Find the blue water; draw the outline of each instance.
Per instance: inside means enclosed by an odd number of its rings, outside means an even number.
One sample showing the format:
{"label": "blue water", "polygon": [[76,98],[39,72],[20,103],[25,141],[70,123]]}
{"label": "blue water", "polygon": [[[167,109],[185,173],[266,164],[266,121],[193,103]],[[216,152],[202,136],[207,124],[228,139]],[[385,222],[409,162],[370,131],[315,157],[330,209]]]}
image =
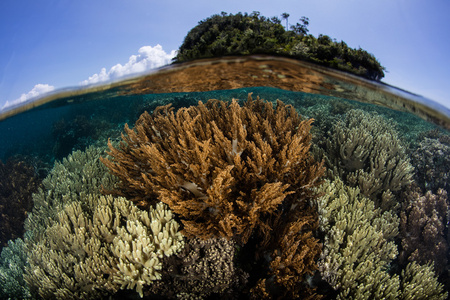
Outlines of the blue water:
{"label": "blue water", "polygon": [[175,108],[193,106],[200,101],[206,102],[209,98],[227,101],[233,98],[245,101],[249,92],[256,96],[273,101],[279,99],[288,104],[294,105],[303,116],[316,118],[317,122],[321,122],[320,118],[315,117],[323,111],[322,107],[331,101],[338,103],[348,103],[346,110],[353,108],[362,108],[367,110],[380,112],[389,118],[395,117],[398,121],[401,134],[412,141],[419,132],[433,129],[438,127],[428,123],[413,115],[354,101],[314,94],[287,91],[279,89],[262,87],[231,90],[204,92],[159,94],[102,97],[97,93],[80,96],[57,100],[0,122],[0,159],[4,161],[11,156],[19,154],[37,156],[48,162],[53,163],[55,159],[61,159],[69,154],[74,150],[81,150],[96,140],[100,138],[98,130],[102,131],[102,137],[106,138],[105,132],[110,132],[112,136],[117,137],[122,130],[125,123],[132,125],[144,110],[152,111],[156,106],[172,103]]}

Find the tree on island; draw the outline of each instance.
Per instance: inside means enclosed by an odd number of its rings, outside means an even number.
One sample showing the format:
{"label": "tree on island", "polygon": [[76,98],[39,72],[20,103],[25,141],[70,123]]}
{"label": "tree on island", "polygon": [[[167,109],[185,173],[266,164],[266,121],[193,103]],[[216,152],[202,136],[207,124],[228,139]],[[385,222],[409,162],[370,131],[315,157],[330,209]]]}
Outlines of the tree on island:
{"label": "tree on island", "polygon": [[303,17],[300,18],[300,22],[302,23],[296,23],[296,25],[292,25],[291,28],[292,31],[299,35],[306,35],[309,31],[307,27],[309,24],[309,18],[303,16]]}
{"label": "tree on island", "polygon": [[[217,14],[199,22],[200,23],[189,31],[178,51],[178,55],[174,58],[174,62],[184,62],[196,59],[235,55],[266,54],[277,55],[304,60],[351,73],[373,80],[381,80],[384,76],[384,68],[373,55],[360,48],[356,49],[348,47],[346,43],[342,41],[338,42],[326,35],[319,35],[317,38],[308,33],[309,18],[303,16],[299,22],[291,26],[291,30],[286,30],[278,17],[267,18],[255,11],[250,14],[244,13],[230,14],[223,12],[219,15]],[[287,23],[288,13],[281,14]]]}
{"label": "tree on island", "polygon": [[282,18],[286,20],[286,30],[288,30],[288,17],[291,16],[287,13],[283,13],[281,16],[282,16]]}

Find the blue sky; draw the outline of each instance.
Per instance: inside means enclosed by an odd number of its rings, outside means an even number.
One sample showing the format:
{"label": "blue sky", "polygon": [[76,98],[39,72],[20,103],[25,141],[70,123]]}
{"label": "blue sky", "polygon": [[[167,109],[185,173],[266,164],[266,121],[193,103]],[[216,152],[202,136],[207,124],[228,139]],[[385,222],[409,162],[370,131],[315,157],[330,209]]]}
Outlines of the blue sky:
{"label": "blue sky", "polygon": [[224,11],[230,13],[258,11],[266,17],[279,16],[284,12],[290,13],[289,23],[294,24],[304,15],[310,19],[309,31],[312,35],[326,34],[339,41],[343,40],[351,47],[360,47],[375,55],[388,72],[382,81],[430,98],[450,108],[450,94],[448,86],[450,82],[450,0],[283,0],[260,1],[240,0],[219,1],[211,0],[89,0],[0,0],[0,109],[7,103],[22,100],[47,90],[77,86],[84,83],[96,82],[155,67],[169,62],[174,50],[178,49],[189,30],[201,20]]}

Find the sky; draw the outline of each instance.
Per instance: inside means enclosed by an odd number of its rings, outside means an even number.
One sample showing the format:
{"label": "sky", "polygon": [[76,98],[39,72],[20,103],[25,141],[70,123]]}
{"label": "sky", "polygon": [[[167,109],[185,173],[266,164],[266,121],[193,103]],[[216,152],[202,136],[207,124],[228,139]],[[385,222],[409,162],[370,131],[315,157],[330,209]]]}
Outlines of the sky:
{"label": "sky", "polygon": [[113,0],[0,0],[0,109],[56,89],[75,87],[150,70],[170,63],[187,33],[201,21],[215,14],[259,11],[265,17],[280,16],[285,12],[290,14],[288,21],[291,25],[297,23],[303,15],[309,18],[309,33],[314,35],[325,34],[354,48],[361,48],[373,54],[386,69],[386,75],[381,81],[426,97],[450,108],[450,57],[450,0],[442,0],[263,0]]}

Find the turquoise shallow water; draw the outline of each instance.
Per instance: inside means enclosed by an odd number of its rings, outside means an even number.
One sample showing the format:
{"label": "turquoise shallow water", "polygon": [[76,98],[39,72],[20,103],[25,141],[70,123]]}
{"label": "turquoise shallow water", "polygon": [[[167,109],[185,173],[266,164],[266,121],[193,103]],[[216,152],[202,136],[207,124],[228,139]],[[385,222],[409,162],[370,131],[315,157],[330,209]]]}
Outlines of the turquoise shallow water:
{"label": "turquoise shallow water", "polygon": [[[81,150],[100,139],[119,135],[126,123],[132,125],[144,111],[151,111],[158,106],[172,103],[173,107],[177,108],[195,105],[200,101],[206,102],[209,98],[228,101],[234,98],[242,102],[247,99],[248,93],[252,93],[256,96],[272,101],[278,99],[288,104],[292,104],[305,117],[315,118],[319,122],[323,122],[317,116],[324,113],[326,109],[334,109],[337,117],[341,116],[345,111],[351,108],[361,108],[368,111],[381,113],[390,118],[395,118],[399,124],[400,135],[407,139],[414,140],[420,132],[436,129],[440,130],[439,126],[428,123],[413,115],[395,111],[377,106],[339,98],[307,93],[286,91],[281,89],[261,87],[220,91],[119,96],[104,98],[96,93],[68,99],[62,99],[52,102],[5,120],[0,125],[0,130],[3,143],[0,146],[0,159],[5,160],[10,156],[19,154],[39,156],[52,163],[57,159],[61,159],[69,154],[74,150]],[[339,111],[338,105],[349,106]]]}
{"label": "turquoise shallow water", "polygon": [[[448,131],[415,115],[368,103],[325,94],[294,91],[273,87],[259,86],[197,92],[153,93],[122,91],[114,88],[77,95],[63,96],[0,121],[0,221],[2,254],[0,264],[0,298],[60,298],[153,297],[170,298],[183,297],[247,299],[253,297],[348,299],[364,292],[372,299],[414,299],[430,295],[445,300],[445,291],[450,287],[449,238],[450,203],[448,199],[450,166],[450,136]],[[212,151],[207,159],[208,176],[195,174],[196,161],[186,162],[199,148],[181,142],[186,132],[164,138],[164,126],[153,129],[141,117],[144,112],[153,113],[157,107],[169,104],[177,111],[216,99],[228,102],[235,98],[242,107],[250,94],[275,104],[277,99],[293,107],[303,120],[314,118],[305,156],[288,169],[273,167],[298,147],[286,143],[286,152],[282,152],[283,141],[292,134],[273,123],[274,132],[281,132],[278,137],[261,130],[262,140],[258,142],[257,133],[246,138],[268,157],[273,156],[272,164],[263,164],[252,149],[238,151],[240,140],[224,129],[224,135],[232,146],[232,155],[239,155],[247,165],[244,173],[231,173],[231,182],[221,194],[206,192],[220,181],[221,168],[239,169],[236,160],[218,164],[220,155]],[[165,195],[172,195],[172,200],[162,200],[173,212],[173,220],[178,222],[183,235],[170,237],[184,242],[176,254],[157,254],[158,260],[150,260],[156,238],[139,213],[126,213],[127,209],[148,213],[148,202],[164,199]],[[218,214],[223,219],[243,220],[226,239],[219,239],[226,230],[219,229],[204,243],[185,232],[191,221],[204,230],[207,225],[215,229],[214,217]],[[142,160],[147,145],[156,145],[161,134],[160,159],[168,159],[171,147],[185,151],[159,172],[152,157]],[[118,147],[126,124],[133,128],[137,120],[148,127],[148,141],[140,137],[127,149]],[[286,184],[286,191],[279,192],[283,201],[274,206],[262,191],[266,185],[274,190],[278,183]],[[106,158],[108,140],[123,153],[113,155],[120,170],[115,172],[98,157]],[[298,167],[311,164],[310,159],[324,168],[319,181],[299,181],[306,172],[314,173],[315,168]],[[249,217],[236,199],[243,195],[251,207],[260,205],[259,222]],[[211,120],[192,133],[195,143],[220,143],[216,134],[208,142],[200,137],[215,120]],[[193,200],[202,212],[196,218],[183,214],[183,205],[195,205],[174,201]],[[239,226],[252,227],[248,240],[242,239]],[[266,168],[252,174],[252,160]],[[210,203],[226,201],[233,209],[231,213],[222,206]],[[101,214],[109,210],[114,223]],[[259,112],[269,120],[268,107]],[[108,193],[121,200],[105,200]],[[167,187],[171,175],[177,183]],[[132,231],[139,223],[145,231]],[[153,247],[143,247],[150,237]],[[156,181],[145,181],[162,172]],[[302,123],[294,126],[293,133],[302,128]],[[99,222],[108,230],[101,232]],[[424,289],[417,282],[427,284]]]}

